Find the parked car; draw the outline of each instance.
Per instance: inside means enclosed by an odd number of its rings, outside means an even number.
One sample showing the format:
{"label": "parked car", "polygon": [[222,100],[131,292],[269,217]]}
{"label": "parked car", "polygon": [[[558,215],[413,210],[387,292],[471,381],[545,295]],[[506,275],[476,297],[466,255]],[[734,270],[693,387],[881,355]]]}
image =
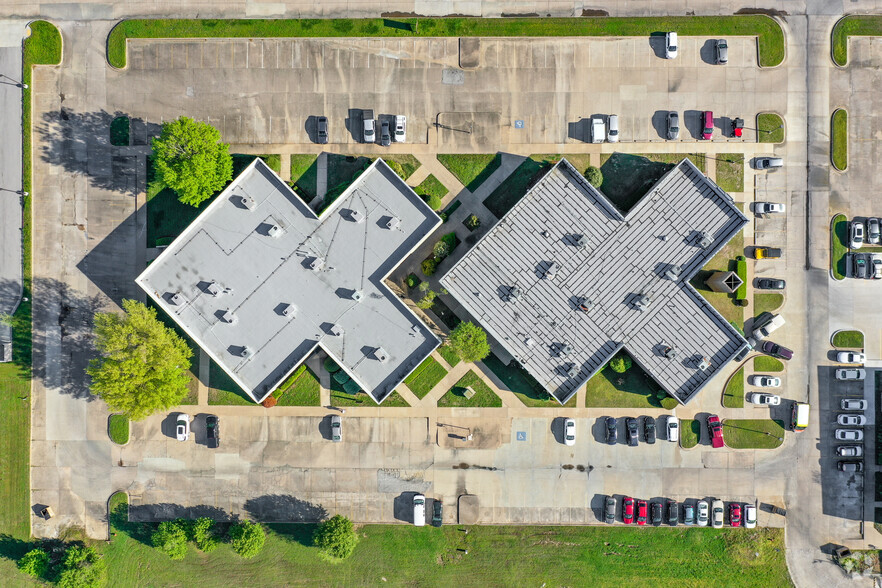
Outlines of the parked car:
{"label": "parked car", "polygon": [[779,377],[775,377],[766,375],[753,375],[752,378],[752,385],[757,387],[766,388],[776,388],[781,386],[781,380]]}
{"label": "parked car", "polygon": [[835,436],[836,440],[841,441],[862,441],[864,436],[862,430],[848,429],[835,429]]}
{"label": "parked car", "polygon": [[778,344],[768,341],[764,341],[760,347],[760,351],[770,356],[785,360],[790,360],[793,356],[793,351]]}
{"label": "parked car", "polygon": [[406,117],[402,115],[395,115],[395,121],[394,138],[395,142],[406,142]]}
{"label": "parked car", "polygon": [[759,260],[764,259],[775,259],[780,258],[782,254],[782,250],[780,248],[776,248],[764,246],[759,246],[754,249],[754,253],[755,259]]}
{"label": "parked car", "polygon": [[844,368],[835,370],[835,379],[843,381],[853,381],[864,380],[866,373],[864,369],[856,368]]}
{"label": "parked car", "polygon": [[375,131],[376,125],[374,118],[373,111],[371,110],[364,110],[362,114],[363,122],[363,139],[365,143],[373,143],[376,139]]}
{"label": "parked car", "polygon": [[670,526],[677,526],[679,522],[679,504],[677,501],[669,500],[667,503],[667,521]]}
{"label": "parked car", "polygon": [[619,136],[618,115],[613,114],[608,117],[608,126],[607,139],[609,143],[614,143],[619,141]]}
{"label": "parked car", "polygon": [[443,526],[443,505],[441,501],[437,499],[433,500],[433,505],[432,526],[439,527]]}
{"label": "parked car", "polygon": [[776,157],[757,157],[755,160],[755,168],[759,170],[765,170],[773,168],[778,168],[783,167],[783,159]]}
{"label": "parked car", "polygon": [[720,39],[715,41],[715,57],[716,63],[724,65],[728,63],[728,47],[727,43],[725,39]]}
{"label": "parked car", "polygon": [[849,351],[841,351],[837,353],[837,361],[841,363],[850,363],[861,364],[865,363],[866,357],[864,353],[853,352]]}
{"label": "parked car", "polygon": [[863,471],[863,463],[860,461],[838,461],[838,467],[839,471],[848,473],[861,472]]}
{"label": "parked car", "polygon": [[868,276],[868,265],[864,255],[858,254],[852,254],[853,268],[853,277],[860,279],[866,279]]}
{"label": "parked car", "polygon": [[785,213],[786,209],[785,204],[761,201],[755,203],[754,208],[755,214],[770,214]]}
{"label": "parked car", "polygon": [[680,127],[679,124],[679,114],[675,111],[669,111],[666,118],[666,135],[668,140],[675,140],[679,138]]}
{"label": "parked car", "polygon": [[176,418],[176,437],[178,441],[185,442],[189,440],[190,434],[190,423],[192,419],[187,413],[179,413]]}
{"label": "parked car", "polygon": [[607,444],[611,445],[615,445],[617,441],[617,420],[613,417],[606,417],[606,440]]}
{"label": "parked car", "polygon": [[695,518],[695,508],[692,504],[684,503],[683,508],[683,521],[684,525],[691,526],[696,523]]}
{"label": "parked car", "polygon": [[320,116],[317,120],[316,133],[317,143],[322,144],[327,144],[329,135],[328,130],[328,119],[324,116]]}
{"label": "parked car", "polygon": [[665,36],[665,59],[673,59],[677,57],[678,53],[678,37],[676,32],[668,32]]}
{"label": "parked car", "polygon": [[603,143],[606,139],[606,130],[604,120],[600,117],[592,117],[591,122],[591,127],[592,131],[591,138],[591,143]]}
{"label": "parked car", "polygon": [[862,426],[866,424],[866,417],[863,415],[843,414],[839,414],[837,418],[837,424],[844,426]]}
{"label": "parked car", "polygon": [[614,524],[615,520],[616,512],[616,499],[612,496],[608,496],[605,500],[605,522],[608,524]]}
{"label": "parked car", "polygon": [[215,415],[208,415],[206,418],[206,428],[207,446],[212,449],[215,449],[219,447],[219,418]]}
{"label": "parked car", "polygon": [[333,442],[342,442],[342,419],[340,415],[333,415],[331,418],[331,436]]}
{"label": "parked car", "polygon": [[719,417],[716,415],[710,415],[707,420],[707,424],[710,434],[712,447],[717,448],[722,448],[724,445],[722,427]]}
{"label": "parked car", "polygon": [[628,445],[634,447],[638,446],[638,428],[639,430],[638,422],[636,418],[628,417],[626,420],[626,425],[628,441]]}
{"label": "parked car", "polygon": [[733,527],[741,527],[741,505],[738,503],[730,503],[729,510],[729,515],[730,525]]}
{"label": "parked car", "polygon": [[416,494],[413,498],[413,522],[415,526],[425,526],[425,496],[421,494]]}
{"label": "parked car", "polygon": [[648,518],[648,505],[646,500],[637,500],[637,514],[636,519],[637,525],[646,525]]}
{"label": "parked car", "polygon": [[696,504],[697,515],[696,519],[698,526],[704,527],[708,525],[709,519],[709,506],[707,501],[701,500]]}
{"label": "parked car", "polygon": [[564,439],[565,445],[570,446],[574,446],[576,438],[575,435],[575,421],[570,418],[566,418],[564,425]]}
{"label": "parked car", "polygon": [[864,239],[864,226],[862,222],[858,220],[854,220],[851,222],[850,241],[850,247],[853,249],[858,249],[862,247]]}
{"label": "parked car", "polygon": [[867,244],[875,245],[880,243],[880,222],[878,218],[869,218],[867,222],[867,229],[866,240]]}
{"label": "parked car", "polygon": [[844,445],[837,447],[837,455],[841,457],[863,457],[863,447],[856,445]]}
{"label": "parked car", "polygon": [[391,145],[391,134],[390,125],[388,121],[383,121],[381,125],[380,142],[381,146],[387,146]]}
{"label": "parked car", "polygon": [[720,500],[714,500],[712,504],[712,526],[717,529],[722,528],[724,523],[724,503]]}
{"label": "parked car", "polygon": [[782,315],[778,314],[779,315],[773,315],[769,318],[753,328],[752,336],[757,340],[761,340],[766,338],[773,332],[784,325],[785,321]]}
{"label": "parked car", "polygon": [[773,278],[759,278],[756,283],[758,289],[773,290],[781,290],[785,289],[786,285],[785,280]]}
{"label": "parked car", "polygon": [[712,111],[704,111],[702,115],[702,139],[706,140],[710,140],[712,139],[714,124],[713,119],[713,115]]}
{"label": "parked car", "polygon": [[651,502],[651,520],[653,526],[660,526],[663,520],[663,505],[659,502]]}
{"label": "parked car", "polygon": [[626,524],[631,524],[634,522],[635,508],[635,502],[633,498],[629,497],[625,497],[623,500],[623,522]]}
{"label": "parked car", "polygon": [[870,273],[873,279],[882,279],[882,255],[878,254],[872,254],[870,257]]}
{"label": "parked car", "polygon": [[676,416],[672,415],[668,415],[666,419],[667,439],[672,442],[677,442],[679,437],[679,420]]}
{"label": "parked car", "polygon": [[748,402],[759,405],[778,406],[781,402],[781,398],[776,395],[765,393],[759,393],[755,392],[748,395]]}
{"label": "parked car", "polygon": [[647,444],[654,444],[656,440],[656,427],[655,418],[648,416],[643,418],[644,428],[644,439]]}
{"label": "parked car", "polygon": [[841,410],[855,410],[862,411],[866,409],[867,405],[866,401],[861,399],[842,399],[840,403]]}
{"label": "parked car", "polygon": [[744,527],[749,529],[751,528],[755,528],[757,523],[757,509],[755,505],[751,504],[745,504],[743,509],[744,521]]}

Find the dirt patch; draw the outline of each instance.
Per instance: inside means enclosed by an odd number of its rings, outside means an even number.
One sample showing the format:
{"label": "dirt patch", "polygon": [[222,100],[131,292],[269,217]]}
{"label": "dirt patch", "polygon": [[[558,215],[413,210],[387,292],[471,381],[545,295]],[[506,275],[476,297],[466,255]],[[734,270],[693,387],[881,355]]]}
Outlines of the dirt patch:
{"label": "dirt patch", "polygon": [[597,9],[583,9],[581,16],[584,17],[605,17],[609,16],[608,11]]}

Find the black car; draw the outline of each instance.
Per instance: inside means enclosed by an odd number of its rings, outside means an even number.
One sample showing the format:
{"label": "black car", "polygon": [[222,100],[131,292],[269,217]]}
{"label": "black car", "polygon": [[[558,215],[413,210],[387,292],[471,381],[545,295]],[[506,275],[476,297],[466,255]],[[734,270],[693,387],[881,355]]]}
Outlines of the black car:
{"label": "black car", "polygon": [[677,526],[679,522],[679,503],[670,499],[667,504],[668,520],[668,524],[672,526]]}
{"label": "black car", "polygon": [[616,418],[612,417],[606,417],[606,440],[607,444],[611,445],[615,445],[617,441],[617,422]]}
{"label": "black car", "polygon": [[639,427],[638,422],[636,418],[628,417],[626,420],[626,425],[628,441],[628,445],[634,447],[638,446],[638,441]]}
{"label": "black car", "polygon": [[758,289],[773,290],[781,290],[785,289],[786,285],[786,281],[781,279],[767,278],[759,278],[756,283]]}
{"label": "black car", "polygon": [[431,524],[436,527],[442,526],[443,522],[443,506],[441,501],[436,499],[437,500],[433,500],[433,512]]}
{"label": "black car", "polygon": [[391,136],[390,125],[388,121],[383,121],[381,126],[380,141],[381,146],[387,146],[391,145]]}
{"label": "black car", "polygon": [[656,425],[654,417],[644,417],[644,439],[647,444],[654,444],[656,440]]}
{"label": "black car", "polygon": [[327,117],[322,116],[317,118],[317,143],[322,144],[328,144],[328,121]]}
{"label": "black car", "polygon": [[657,526],[661,525],[663,518],[663,508],[661,502],[651,502],[651,520],[653,525]]}
{"label": "black car", "polygon": [[773,357],[785,360],[790,360],[793,356],[793,351],[778,344],[768,341],[764,341],[760,348],[762,352]]}
{"label": "black car", "polygon": [[207,446],[213,449],[219,447],[219,418],[214,415],[208,415],[206,418],[206,424]]}

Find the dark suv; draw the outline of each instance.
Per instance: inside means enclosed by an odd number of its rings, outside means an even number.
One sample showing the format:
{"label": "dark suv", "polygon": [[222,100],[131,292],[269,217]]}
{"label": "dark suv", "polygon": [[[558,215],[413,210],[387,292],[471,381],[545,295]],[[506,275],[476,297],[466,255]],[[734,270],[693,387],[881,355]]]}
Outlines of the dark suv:
{"label": "dark suv", "polygon": [[607,444],[611,445],[615,445],[617,441],[617,420],[613,417],[606,417],[606,440]]}
{"label": "dark suv", "polygon": [[317,120],[317,143],[322,144],[328,144],[328,121],[327,117],[321,116]]}
{"label": "dark suv", "polygon": [[433,502],[433,513],[432,520],[431,524],[436,527],[441,527],[443,523],[443,506],[441,501],[436,498]]}
{"label": "dark suv", "polygon": [[638,446],[638,441],[639,427],[638,422],[636,418],[628,417],[626,420],[627,435],[628,441],[628,445],[634,447]]}
{"label": "dark suv", "polygon": [[206,426],[207,446],[210,448],[215,449],[219,447],[219,418],[214,415],[208,415],[206,418]]}
{"label": "dark suv", "polygon": [[781,359],[788,360],[792,359],[793,355],[793,351],[778,344],[768,341],[764,341],[761,345],[760,350],[768,355]]}
{"label": "dark suv", "polygon": [[656,440],[656,426],[655,419],[647,415],[644,419],[644,439],[647,444],[654,444]]}
{"label": "dark suv", "polygon": [[662,522],[663,518],[663,505],[659,502],[651,502],[651,517],[652,525],[656,526],[660,526]]}
{"label": "dark suv", "polygon": [[671,500],[667,502],[668,520],[668,524],[672,526],[677,526],[679,522],[679,502]]}

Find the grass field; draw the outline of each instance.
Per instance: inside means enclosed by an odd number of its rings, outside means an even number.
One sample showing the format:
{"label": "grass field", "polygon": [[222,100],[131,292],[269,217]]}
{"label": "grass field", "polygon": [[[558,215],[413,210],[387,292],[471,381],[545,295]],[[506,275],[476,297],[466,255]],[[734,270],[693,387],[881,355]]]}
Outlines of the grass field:
{"label": "grass field", "polygon": [[882,36],[882,17],[875,15],[849,15],[839,20],[834,27],[832,33],[832,59],[838,66],[845,66],[848,61],[848,36]]}
{"label": "grass field", "polygon": [[434,175],[430,174],[419,185],[414,188],[415,193],[422,197],[425,201],[429,202],[432,197],[439,199],[443,199],[449,191]]}
{"label": "grass field", "polygon": [[[376,402],[364,392],[360,392],[354,396],[348,394],[342,391],[338,384],[332,378],[331,395],[331,405],[337,407],[364,406],[376,406]],[[410,406],[400,395],[397,391],[393,391],[383,402],[380,407],[408,407]]]}
{"label": "grass field", "polygon": [[128,443],[130,434],[130,425],[129,418],[121,414],[113,414],[109,416],[108,423],[108,435],[113,442],[122,445]]}
{"label": "grass field", "polygon": [[459,362],[460,364],[461,359],[456,352],[452,350],[447,344],[440,346],[437,350],[438,352],[448,364],[451,368],[455,367]]}
{"label": "grass field", "polygon": [[432,357],[428,357],[403,381],[407,386],[417,397],[421,399],[427,395],[447,374],[447,370]]}
{"label": "grass field", "polygon": [[[516,395],[523,404],[529,407],[543,407],[556,408],[561,405],[546,392],[544,388],[523,368],[516,365],[510,366],[505,364],[492,353],[481,361],[504,385]],[[568,407],[576,407],[576,396],[575,395],[563,406]]]}
{"label": "grass field", "polygon": [[254,401],[238,386],[214,360],[211,360],[209,370],[209,386],[208,401],[210,405],[236,405],[251,406],[255,405]]}
{"label": "grass field", "polygon": [[313,154],[292,154],[290,157],[290,164],[291,184],[304,201],[308,203],[317,196],[317,155]]}
{"label": "grass field", "polygon": [[784,365],[782,361],[772,357],[762,355],[754,358],[754,371],[759,372],[782,372],[784,369]]}
{"label": "grass field", "polygon": [[843,171],[848,167],[848,114],[846,110],[841,108],[834,111],[831,120],[831,159],[833,164],[838,170]]}
{"label": "grass field", "polygon": [[765,419],[725,419],[722,423],[725,444],[729,447],[737,449],[751,449],[776,448],[782,444],[785,430],[784,425],[781,421]]}
{"label": "grass field", "polygon": [[382,158],[392,170],[404,180],[406,180],[422,165],[415,156],[408,154],[387,154],[382,156]]}
{"label": "grass field", "polygon": [[[442,407],[502,407],[502,401],[492,390],[474,371],[470,370],[457,382],[452,389],[439,399],[437,406]],[[476,394],[469,400],[464,396],[466,387],[470,387]]]}
{"label": "grass field", "polygon": [[779,114],[772,113],[762,113],[757,115],[757,125],[759,142],[764,143],[784,143],[785,133],[784,121]]}
{"label": "grass field", "polygon": [[501,160],[501,154],[438,154],[437,159],[445,167],[460,181],[466,189],[473,192],[499,167]]}
{"label": "grass field", "polygon": [[834,278],[838,280],[842,280],[847,276],[848,250],[848,239],[849,222],[846,216],[842,214],[837,214],[832,220],[831,243],[831,268]]}
{"label": "grass field", "polygon": [[739,153],[724,153],[717,155],[716,164],[716,182],[720,188],[727,192],[744,192],[744,155]]}
{"label": "grass field", "polygon": [[783,304],[784,298],[783,294],[777,293],[754,293],[754,312],[757,316],[764,312],[771,312],[776,310]]}
{"label": "grass field", "polygon": [[732,377],[729,381],[724,391],[722,402],[723,406],[727,408],[743,408],[745,399],[745,395],[744,388],[745,384],[744,375],[744,368],[740,368]]}
{"label": "grass field", "polygon": [[661,399],[657,395],[661,388],[636,363],[623,374],[616,373],[607,366],[591,378],[586,384],[586,407],[613,408],[656,408],[663,407],[667,409],[674,408],[677,404],[676,400],[666,395]]}
{"label": "grass field", "polygon": [[307,367],[296,379],[285,388],[272,394],[277,398],[278,406],[319,406],[320,402],[320,383],[316,375]]}
{"label": "grass field", "polygon": [[701,422],[694,419],[680,419],[680,446],[683,448],[688,449],[696,446],[700,439],[700,434]]}
{"label": "grass field", "polygon": [[835,333],[832,338],[832,343],[834,347],[851,348],[858,348],[862,349],[864,346],[864,336],[862,332],[855,330],[842,330]]}

